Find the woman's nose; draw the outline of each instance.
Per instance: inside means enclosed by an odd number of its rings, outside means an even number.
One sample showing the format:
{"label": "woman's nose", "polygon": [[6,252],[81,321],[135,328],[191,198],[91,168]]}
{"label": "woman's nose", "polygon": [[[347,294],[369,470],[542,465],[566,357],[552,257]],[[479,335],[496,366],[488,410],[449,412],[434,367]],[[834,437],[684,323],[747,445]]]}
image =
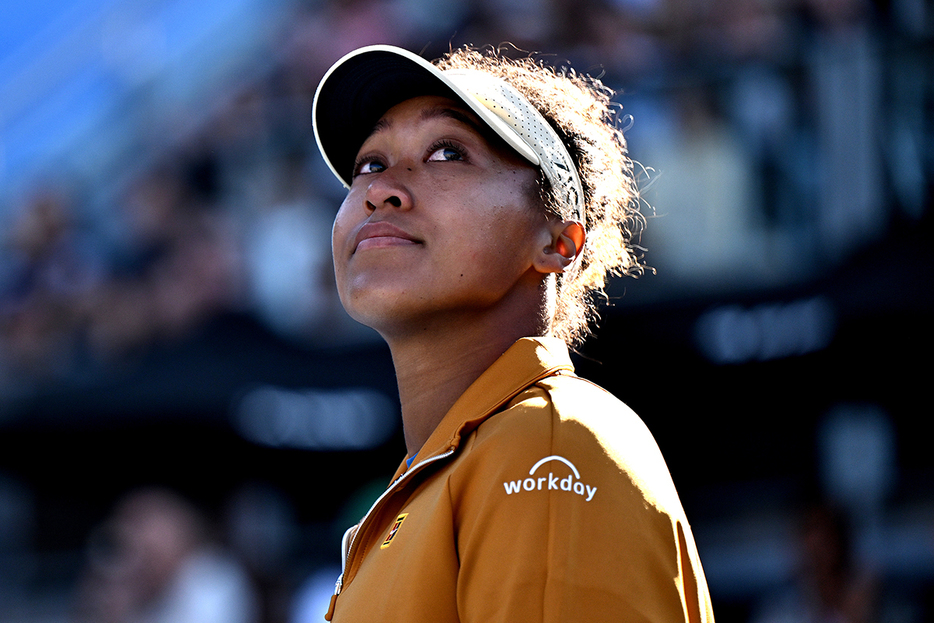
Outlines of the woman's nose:
{"label": "woman's nose", "polygon": [[390,167],[375,175],[367,188],[366,199],[367,209],[374,210],[381,208],[408,209],[412,207],[413,199],[408,183],[411,169],[403,166]]}

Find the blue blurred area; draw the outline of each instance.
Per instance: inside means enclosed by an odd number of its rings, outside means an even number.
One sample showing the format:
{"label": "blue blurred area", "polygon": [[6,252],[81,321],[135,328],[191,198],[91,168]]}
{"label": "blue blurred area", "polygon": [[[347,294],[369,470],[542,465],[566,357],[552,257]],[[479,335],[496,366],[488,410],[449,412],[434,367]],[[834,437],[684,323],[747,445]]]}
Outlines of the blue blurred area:
{"label": "blue blurred area", "polygon": [[[330,276],[329,230],[342,193],[316,152],[308,118],[314,87],[330,63],[361,44],[392,43],[435,57],[452,45],[508,42],[567,60],[617,90],[632,155],[642,164],[647,275],[613,282],[600,330],[576,359],[580,372],[616,393],[640,413],[658,439],[689,512],[720,621],[810,621],[817,611],[849,621],[926,621],[934,615],[934,471],[925,416],[934,305],[931,218],[934,177],[934,10],[922,0],[693,1],[689,0],[494,0],[430,3],[423,0],[140,0],[10,3],[0,8],[0,621],[129,620],[143,580],[120,569],[145,567],[142,517],[175,517],[177,553],[159,587],[215,572],[258,606],[253,620],[298,622],[318,606],[322,574],[331,573],[343,529],[357,520],[403,453],[390,357],[376,335],[345,317]],[[207,524],[214,539],[193,539],[190,526]]]}

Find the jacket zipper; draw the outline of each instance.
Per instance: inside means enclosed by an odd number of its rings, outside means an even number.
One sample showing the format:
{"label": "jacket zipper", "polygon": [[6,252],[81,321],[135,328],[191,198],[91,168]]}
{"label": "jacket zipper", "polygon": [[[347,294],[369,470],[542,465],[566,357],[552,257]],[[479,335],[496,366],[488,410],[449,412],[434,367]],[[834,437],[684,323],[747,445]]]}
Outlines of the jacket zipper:
{"label": "jacket zipper", "polygon": [[[360,533],[365,523],[380,503],[404,481],[410,476],[422,470],[425,466],[451,456],[456,451],[456,446],[452,446],[446,452],[429,458],[415,465],[401,475],[380,495],[357,525],[355,530],[351,528],[347,530],[342,538],[342,563],[341,572],[336,582],[334,592],[330,600],[329,609],[325,616],[326,621],[332,621],[336,600],[342,590],[343,584],[343,579],[357,535]],[[347,542],[350,535],[349,544]]]}

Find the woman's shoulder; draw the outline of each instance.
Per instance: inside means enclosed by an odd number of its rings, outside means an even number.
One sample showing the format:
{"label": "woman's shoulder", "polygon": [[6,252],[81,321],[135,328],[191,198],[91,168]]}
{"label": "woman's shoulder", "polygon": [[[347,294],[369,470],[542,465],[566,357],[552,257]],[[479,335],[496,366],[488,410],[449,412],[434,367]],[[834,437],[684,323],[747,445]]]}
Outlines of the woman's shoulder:
{"label": "woman's shoulder", "polygon": [[503,410],[484,421],[477,430],[478,440],[514,444],[517,437],[552,447],[556,444],[569,443],[593,444],[596,450],[606,444],[616,444],[627,441],[655,446],[654,439],[642,420],[630,407],[610,392],[595,384],[582,378],[570,374],[550,376],[537,382],[515,396]]}
{"label": "woman's shoulder", "polygon": [[547,395],[556,424],[556,433],[577,436],[592,437],[606,444],[629,446],[634,444],[640,446],[647,444],[657,451],[657,446],[653,436],[639,415],[613,393],[585,379],[571,375],[555,375],[542,380],[537,386]]}
{"label": "woman's shoulder", "polygon": [[[524,483],[528,477],[538,486],[537,473],[547,467],[559,467],[580,480],[599,475],[607,483],[622,480],[642,490],[644,495],[662,498],[679,506],[667,466],[652,434],[635,412],[611,393],[588,381],[572,375],[559,375],[546,378],[523,391],[502,411],[489,418],[475,430],[465,452],[474,455],[469,462],[482,468],[510,474]],[[558,470],[545,470],[543,477]]]}

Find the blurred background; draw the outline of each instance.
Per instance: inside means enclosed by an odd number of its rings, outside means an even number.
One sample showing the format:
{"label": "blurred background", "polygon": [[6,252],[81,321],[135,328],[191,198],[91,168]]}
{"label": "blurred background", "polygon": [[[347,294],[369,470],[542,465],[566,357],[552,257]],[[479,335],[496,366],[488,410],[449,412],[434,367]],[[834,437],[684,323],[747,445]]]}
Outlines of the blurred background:
{"label": "blurred background", "polygon": [[576,360],[580,370],[639,411],[659,441],[691,519],[720,622],[934,621],[934,457],[929,434],[932,331],[932,201],[934,190],[934,6],[924,0],[203,0],[3,0],[0,10],[0,622],[301,623],[320,620],[337,571],[340,534],[363,514],[404,454],[390,356],[374,334],[345,317],[334,294],[328,230],[343,193],[317,155],[308,117],[315,85],[330,63],[359,45],[390,42],[434,58],[452,45],[506,42],[553,55],[617,88],[631,153],[644,167],[646,276],[614,282],[601,328]]}

